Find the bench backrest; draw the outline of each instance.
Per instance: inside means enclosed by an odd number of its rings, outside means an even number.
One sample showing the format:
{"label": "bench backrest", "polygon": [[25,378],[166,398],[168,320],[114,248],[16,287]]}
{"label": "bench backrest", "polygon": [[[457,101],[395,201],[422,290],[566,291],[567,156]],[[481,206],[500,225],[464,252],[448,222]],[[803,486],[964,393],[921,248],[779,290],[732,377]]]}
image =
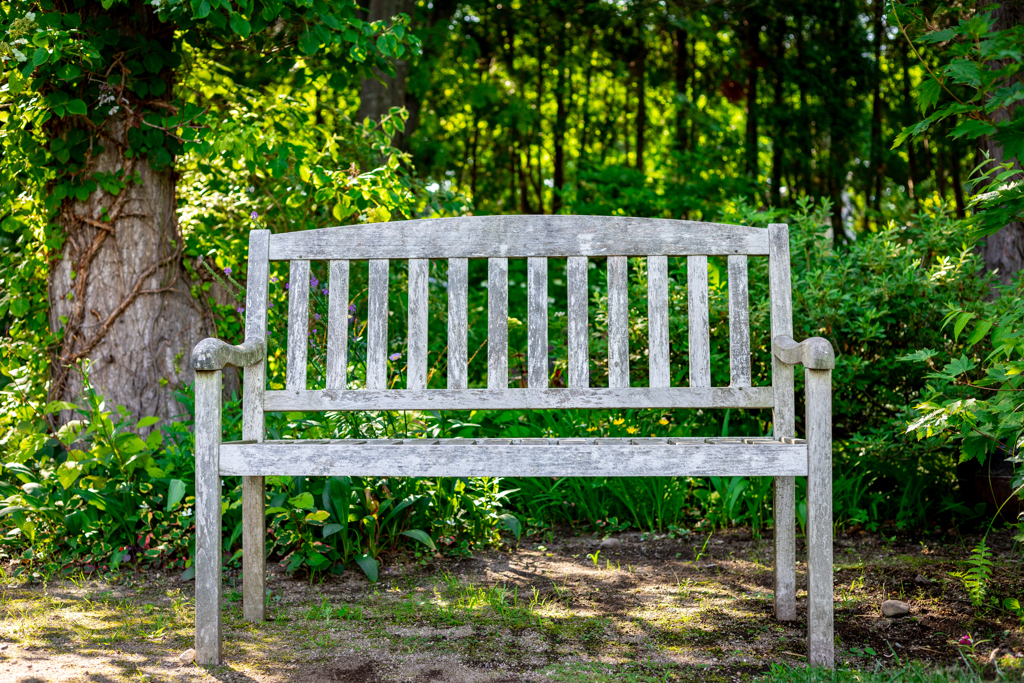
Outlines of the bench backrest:
{"label": "bench backrest", "polygon": [[[764,228],[664,219],[586,216],[494,216],[432,219],[360,225],[278,234],[256,229],[250,236],[246,325],[246,339],[266,337],[270,261],[290,261],[287,365],[285,390],[265,391],[265,366],[245,368],[244,438],[262,440],[264,410],[375,410],[529,408],[776,408],[775,436],[792,436],[792,369],[774,362],[772,387],[751,387],[747,257],[769,257],[771,336],[792,335],[788,229],[784,224]],[[488,258],[488,388],[467,389],[468,260]],[[630,388],[628,335],[627,258],[647,257],[650,386]],[[728,256],[730,386],[711,387],[707,256]],[[447,389],[427,389],[428,260],[448,259]],[[527,389],[508,389],[508,258],[528,258]],[[590,388],[587,272],[589,257],[607,258],[609,388]],[[567,258],[568,388],[548,387],[548,258]],[[668,257],[688,258],[689,387],[670,387]],[[407,389],[387,389],[389,260],[408,259]],[[307,390],[310,261],[329,261],[326,390]],[[365,390],[347,389],[349,265],[352,260],[369,260]]]}

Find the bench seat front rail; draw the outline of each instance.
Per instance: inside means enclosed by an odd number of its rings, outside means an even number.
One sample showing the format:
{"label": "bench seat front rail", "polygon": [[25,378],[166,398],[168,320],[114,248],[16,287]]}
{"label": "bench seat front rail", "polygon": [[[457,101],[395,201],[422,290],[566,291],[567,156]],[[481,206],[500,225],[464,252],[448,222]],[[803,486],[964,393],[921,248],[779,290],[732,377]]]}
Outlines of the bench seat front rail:
{"label": "bench seat front rail", "polygon": [[[795,476],[807,476],[808,662],[833,666],[831,407],[832,348],[825,339],[793,340],[788,226],[753,227],[659,219],[581,216],[496,216],[421,220],[275,234],[260,230],[251,232],[247,281],[245,343],[235,346],[208,339],[196,347],[191,363],[196,372],[196,660],[203,665],[221,662],[221,476],[243,477],[243,609],[246,620],[261,621],[266,616],[265,476],[772,476],[774,480],[774,614],[779,621],[796,620]],[[265,411],[294,411],[610,409],[772,409],[772,437],[704,439],[440,439],[305,441],[265,441]],[[768,257],[772,386],[752,386],[747,257]],[[289,261],[287,364],[284,389],[268,390],[266,371],[269,262]],[[427,389],[430,259],[447,259],[447,388]],[[487,259],[487,388],[468,388],[469,259]],[[630,387],[629,257],[646,257],[649,386]],[[729,386],[712,386],[708,256],[727,257]],[[527,259],[527,387],[509,388],[509,258]],[[566,258],[567,387],[549,387],[548,264],[549,258]],[[390,260],[408,260],[408,305],[405,388],[388,388]],[[311,261],[326,261],[329,280],[324,389],[309,389],[307,371]],[[688,386],[671,387],[669,257],[686,257]],[[589,259],[602,258],[607,274],[607,387],[591,387]],[[357,387],[348,376],[350,261],[368,260],[365,382]],[[230,365],[244,367],[242,442],[221,443],[221,369]],[[795,438],[794,366],[805,366],[806,442]]]}

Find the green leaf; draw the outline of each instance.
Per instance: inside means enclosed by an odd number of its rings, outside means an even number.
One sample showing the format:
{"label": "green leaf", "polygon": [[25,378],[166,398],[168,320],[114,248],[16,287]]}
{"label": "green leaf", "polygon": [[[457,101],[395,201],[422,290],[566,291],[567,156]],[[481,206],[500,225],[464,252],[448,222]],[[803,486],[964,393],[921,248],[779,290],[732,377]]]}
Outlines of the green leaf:
{"label": "green leaf", "polygon": [[11,94],[18,94],[23,91],[26,81],[26,80],[18,70],[11,70],[8,80],[9,88]]}
{"label": "green leaf", "polygon": [[974,313],[970,312],[966,312],[961,314],[960,314],[954,326],[954,339],[958,340],[959,335],[967,324],[972,318],[976,317]]}
{"label": "green leaf", "polygon": [[984,135],[990,135],[998,131],[995,127],[987,122],[974,119],[964,119],[951,131],[951,136],[955,139],[966,137],[971,140]]}
{"label": "green leaf", "polygon": [[73,403],[65,401],[54,401],[49,403],[44,407],[43,414],[45,415],[66,410],[77,410],[77,405]]}
{"label": "green leaf", "polygon": [[194,579],[195,573],[195,569],[194,565],[189,567],[182,572],[180,576],[181,581],[189,581]]}
{"label": "green leaf", "polygon": [[47,49],[43,47],[39,47],[35,52],[32,59],[30,63],[33,68],[38,66],[45,62],[49,56],[49,53]]}
{"label": "green leaf", "polygon": [[78,115],[86,115],[87,113],[86,103],[78,99],[68,101],[65,106],[68,113]]}
{"label": "green leaf", "polygon": [[314,32],[307,32],[299,39],[298,44],[301,52],[307,55],[315,54],[318,51],[320,44],[319,40]]}
{"label": "green leaf", "polygon": [[930,32],[917,38],[915,42],[923,43],[927,44],[931,43],[944,42],[953,39],[956,34],[952,28]]}
{"label": "green leaf", "polygon": [[184,482],[175,478],[170,483],[167,501],[165,508],[165,511],[169,511],[183,499],[186,491],[186,487]]}
{"label": "green leaf", "polygon": [[332,535],[344,529],[344,525],[333,523],[324,526],[323,531],[323,538],[327,538]]}
{"label": "green leaf", "polygon": [[518,540],[521,536],[522,530],[521,524],[517,517],[511,514],[504,514],[500,518],[504,527],[515,535]]}
{"label": "green leaf", "polygon": [[330,513],[326,511],[321,510],[313,512],[306,515],[305,520],[307,522],[321,522],[325,521],[330,517]]}
{"label": "green leaf", "polygon": [[161,418],[154,416],[148,416],[139,420],[137,424],[137,428],[145,428],[153,425],[159,422]]}
{"label": "green leaf", "polygon": [[976,364],[971,361],[965,356],[961,356],[960,358],[952,360],[944,369],[944,372],[949,375],[955,377],[965,373],[975,368]]}
{"label": "green leaf", "polygon": [[985,320],[980,322],[975,328],[971,335],[966,342],[969,347],[973,346],[983,339],[993,325],[993,322],[989,320]]}
{"label": "green leaf", "polygon": [[427,546],[432,550],[436,551],[436,547],[430,536],[422,530],[415,529],[411,530],[402,531],[401,534],[414,539]]}
{"label": "green leaf", "polygon": [[79,462],[66,461],[57,468],[57,477],[62,487],[66,490],[71,487],[82,473],[82,468]]}
{"label": "green leaf", "polygon": [[248,38],[251,32],[251,24],[240,14],[236,13],[232,13],[230,17],[230,26],[232,31],[244,38]]}
{"label": "green leaf", "polygon": [[378,562],[369,555],[367,554],[363,554],[356,557],[355,561],[359,567],[363,570],[365,574],[371,583],[375,583],[378,578]]}
{"label": "green leaf", "polygon": [[194,17],[197,19],[202,19],[207,17],[211,11],[211,5],[209,0],[202,0],[197,7],[193,4]]}
{"label": "green leaf", "polygon": [[920,85],[917,89],[916,98],[919,111],[923,113],[937,102],[941,92],[941,84],[933,78],[927,77]]}
{"label": "green leaf", "polygon": [[974,88],[981,86],[980,72],[978,64],[968,59],[955,59],[946,66],[945,71],[948,74],[959,84],[967,85]]}
{"label": "green leaf", "polygon": [[297,508],[310,510],[314,509],[314,499],[311,493],[307,492],[303,492],[302,494],[288,500],[290,504]]}
{"label": "green leaf", "polygon": [[27,314],[30,305],[28,297],[19,297],[11,301],[10,308],[10,312],[16,317],[21,317]]}

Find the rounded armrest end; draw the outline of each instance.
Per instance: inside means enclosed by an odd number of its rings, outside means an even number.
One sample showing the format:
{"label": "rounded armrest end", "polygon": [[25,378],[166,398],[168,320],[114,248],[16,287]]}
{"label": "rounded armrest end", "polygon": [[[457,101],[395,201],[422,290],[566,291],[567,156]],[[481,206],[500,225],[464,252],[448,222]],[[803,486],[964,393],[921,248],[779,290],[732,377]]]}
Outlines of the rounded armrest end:
{"label": "rounded armrest end", "polygon": [[824,370],[835,369],[835,354],[831,343],[826,339],[819,337],[810,338],[798,343],[788,336],[781,335],[774,338],[773,343],[774,355],[785,363],[792,365],[803,365],[809,369]]}
{"label": "rounded armrest end", "polygon": [[191,365],[194,371],[217,371],[229,366],[238,367],[243,367],[263,361],[265,344],[263,340],[249,340],[241,345],[231,345],[221,340],[213,338],[207,338],[198,343],[193,350],[191,356]]}

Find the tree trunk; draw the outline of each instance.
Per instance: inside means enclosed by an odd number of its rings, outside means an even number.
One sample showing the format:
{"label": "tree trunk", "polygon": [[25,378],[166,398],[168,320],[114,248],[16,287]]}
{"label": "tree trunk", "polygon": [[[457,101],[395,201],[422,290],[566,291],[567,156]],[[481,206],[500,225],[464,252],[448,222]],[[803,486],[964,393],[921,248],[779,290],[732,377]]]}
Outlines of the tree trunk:
{"label": "tree trunk", "polygon": [[567,87],[566,80],[567,65],[566,60],[566,23],[564,12],[556,12],[559,27],[556,48],[556,63],[558,72],[557,76],[555,93],[556,101],[556,116],[553,134],[554,153],[552,213],[556,215],[562,206],[562,193],[564,185],[564,158],[565,138],[567,122],[566,91]]}
{"label": "tree trunk", "polygon": [[786,23],[784,17],[778,17],[775,23],[775,52],[774,77],[773,118],[775,122],[775,130],[772,147],[771,194],[773,206],[777,207],[781,206],[781,194],[783,155],[783,149],[786,137],[786,132],[784,108],[784,77],[783,70],[785,49]]}
{"label": "tree trunk", "polygon": [[[58,220],[66,237],[58,260],[52,264],[49,275],[50,325],[55,332],[63,331],[62,342],[52,355],[50,399],[75,401],[82,393],[82,378],[74,367],[76,360],[90,359],[90,383],[105,396],[107,407],[124,406],[137,418],[151,415],[172,419],[185,411],[172,394],[193,379],[189,359],[193,346],[213,331],[212,318],[192,295],[182,260],[182,240],[176,216],[175,175],[173,164],[156,171],[145,157],[126,158],[129,132],[141,125],[137,115],[143,106],[127,89],[112,88],[123,113],[106,118],[102,131],[102,148],[88,159],[80,176],[88,178],[99,172],[137,178],[114,196],[98,188],[84,201],[64,200]],[[168,51],[173,50],[173,27],[158,21],[150,6],[139,3],[107,12],[114,30],[145,35]],[[46,131],[53,137],[65,136],[69,130],[53,118]],[[168,68],[166,78],[170,87],[173,76]],[[173,88],[167,88],[167,101]]]}
{"label": "tree trunk", "polygon": [[[1009,284],[1017,272],[1024,268],[1024,222],[1014,221],[1009,223],[998,232],[987,237],[981,247],[981,254],[987,269],[996,272],[999,280],[1003,284]],[[1020,0],[1004,0],[994,9],[995,28],[1000,31],[1024,24],[1024,3]],[[979,145],[979,157],[987,153],[993,164],[1000,164],[1006,161],[1003,145],[997,141],[987,137],[982,139]],[[1010,120],[1021,103],[1017,102],[1009,108],[1000,109],[993,115],[996,120]],[[1024,173],[1019,173],[1009,181],[1024,182]],[[1018,159],[1014,165],[1017,170],[1022,168]]]}
{"label": "tree trunk", "polygon": [[688,108],[687,91],[690,67],[687,42],[689,38],[688,33],[685,29],[677,27],[674,32],[675,64],[676,112],[676,151],[684,151],[689,148],[688,131]]}
{"label": "tree trunk", "polygon": [[746,106],[747,111],[746,132],[746,152],[745,169],[747,174],[754,178],[758,176],[758,132],[757,91],[758,71],[756,62],[759,50],[759,20],[752,16],[747,19],[747,48],[748,52]]}
{"label": "tree trunk", "polygon": [[639,171],[644,172],[645,135],[646,123],[646,61],[647,51],[645,39],[643,10],[640,0],[636,0],[635,6],[636,10],[635,20],[636,24],[637,52],[636,59],[634,63],[634,78],[637,94],[636,133],[636,167]]}
{"label": "tree trunk", "polygon": [[[364,78],[361,83],[358,116],[359,121],[369,118],[377,122],[388,113],[392,107],[406,107],[406,90],[409,65],[408,60],[396,60],[394,64],[395,76],[389,75],[373,66],[374,77]],[[416,5],[410,0],[370,0],[366,21],[388,21],[397,14],[402,13],[412,15]],[[392,144],[397,147],[402,147],[406,136],[413,130],[410,126],[406,133],[397,132]]]}
{"label": "tree trunk", "polygon": [[881,89],[883,76],[881,61],[881,54],[884,37],[884,31],[882,5],[884,0],[874,0],[873,6],[874,16],[873,26],[874,40],[874,61],[872,77],[872,115],[870,133],[870,158],[865,196],[865,210],[862,227],[867,231],[871,209],[875,211],[876,218],[880,210],[881,188],[883,170],[882,165],[882,104]]}

